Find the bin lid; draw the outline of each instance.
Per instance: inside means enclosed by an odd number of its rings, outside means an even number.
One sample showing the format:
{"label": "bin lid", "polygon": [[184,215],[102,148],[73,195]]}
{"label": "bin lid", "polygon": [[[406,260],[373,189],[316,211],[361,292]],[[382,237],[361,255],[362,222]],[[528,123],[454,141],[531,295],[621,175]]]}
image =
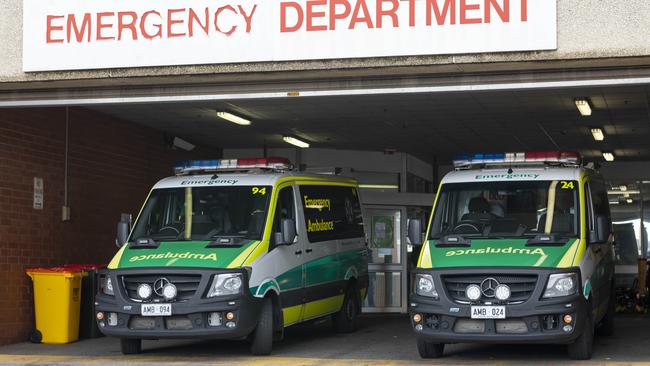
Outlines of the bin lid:
{"label": "bin lid", "polygon": [[107,264],[65,264],[61,266],[60,267],[60,268],[77,270],[81,271],[96,270],[106,268]]}
{"label": "bin lid", "polygon": [[61,275],[74,275],[78,274],[83,276],[87,274],[82,271],[83,270],[60,267],[54,267],[50,268],[36,268],[26,269],[26,273],[31,277],[34,274],[40,274]]}

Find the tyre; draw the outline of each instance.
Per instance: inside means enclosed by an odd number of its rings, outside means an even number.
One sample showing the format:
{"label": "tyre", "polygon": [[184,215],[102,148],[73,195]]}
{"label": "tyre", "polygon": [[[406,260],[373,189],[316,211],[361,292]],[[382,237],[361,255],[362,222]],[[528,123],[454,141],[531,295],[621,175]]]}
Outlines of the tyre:
{"label": "tyre", "polygon": [[351,333],[358,329],[358,318],[360,306],[359,299],[359,294],[354,285],[350,285],[347,291],[341,308],[337,313],[333,315],[333,326],[336,333]]}
{"label": "tyre", "polygon": [[251,339],[251,353],[256,356],[267,355],[271,354],[274,335],[273,308],[273,304],[270,298],[265,298],[263,302],[258,324],[255,330],[253,331]]}
{"label": "tyre", "polygon": [[142,351],[142,343],[141,339],[120,339],[120,343],[121,349],[122,354],[127,355],[140,354]]}
{"label": "tyre", "polygon": [[594,328],[593,321],[591,313],[586,314],[586,320],[584,326],[583,332],[573,343],[568,345],[568,354],[571,359],[576,360],[587,360],[591,359],[593,350],[594,332]]}
{"label": "tyre", "polygon": [[418,338],[417,342],[417,346],[419,354],[420,354],[421,358],[428,359],[439,358],[443,356],[445,344],[443,343],[435,343],[426,341],[422,339]]}
{"label": "tyre", "polygon": [[612,286],[612,290],[609,301],[607,313],[601,321],[597,330],[597,334],[603,336],[612,336],[614,333],[614,327],[616,311],[616,301],[615,288],[616,287]]}

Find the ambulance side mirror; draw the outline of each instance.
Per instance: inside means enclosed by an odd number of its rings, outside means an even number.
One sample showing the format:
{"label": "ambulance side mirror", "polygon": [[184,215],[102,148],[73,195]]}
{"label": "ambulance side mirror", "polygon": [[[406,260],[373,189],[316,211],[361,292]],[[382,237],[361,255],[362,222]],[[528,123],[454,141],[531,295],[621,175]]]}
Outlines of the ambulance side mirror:
{"label": "ambulance side mirror", "polygon": [[597,215],[596,218],[595,226],[594,230],[589,232],[589,242],[592,244],[603,244],[607,242],[611,234],[611,226],[609,221],[607,217],[603,215]]}
{"label": "ambulance side mirror", "polygon": [[423,244],[422,231],[422,223],[420,219],[410,219],[408,226],[408,237],[411,245],[418,246]]}
{"label": "ambulance side mirror", "polygon": [[116,244],[118,247],[122,247],[127,241],[129,233],[129,223],[125,221],[120,221],[117,225],[117,229]]}
{"label": "ambulance side mirror", "polygon": [[277,243],[284,245],[289,245],[293,244],[297,236],[295,221],[292,219],[282,219],[282,225],[281,229],[282,239],[282,243]]}

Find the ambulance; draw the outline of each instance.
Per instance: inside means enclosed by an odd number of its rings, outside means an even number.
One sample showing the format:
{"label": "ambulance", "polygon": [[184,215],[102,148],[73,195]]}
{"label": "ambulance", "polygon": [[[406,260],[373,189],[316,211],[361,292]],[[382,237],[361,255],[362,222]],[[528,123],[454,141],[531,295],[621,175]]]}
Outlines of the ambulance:
{"label": "ambulance", "polygon": [[409,225],[409,239],[422,247],[417,267],[413,275],[413,288],[409,301],[411,323],[417,338],[418,351],[423,358],[442,357],[445,344],[473,342],[567,344],[569,356],[574,359],[589,359],[592,354],[594,334],[610,335],[613,331],[615,306],[614,257],[610,211],[606,186],[601,176],[594,170],[583,166],[581,157],[576,152],[548,151],[542,152],[481,154],[461,156],[454,160],[455,169],[444,177],[439,188],[426,234],[422,238],[420,221],[412,219]]}
{"label": "ambulance", "polygon": [[263,355],[271,353],[273,341],[282,340],[284,327],[332,315],[334,330],[341,332],[354,332],[368,285],[367,252],[357,181],[336,176],[318,175],[293,171],[289,161],[282,158],[191,161],[180,163],[175,168],[176,175],[159,181],[152,189],[132,227],[127,221],[118,223],[118,243],[121,247],[105,271],[100,272],[95,316],[101,331],[106,335],[120,338],[123,354],[141,353],[143,339],[191,338],[246,339],[250,341],[252,354]]}

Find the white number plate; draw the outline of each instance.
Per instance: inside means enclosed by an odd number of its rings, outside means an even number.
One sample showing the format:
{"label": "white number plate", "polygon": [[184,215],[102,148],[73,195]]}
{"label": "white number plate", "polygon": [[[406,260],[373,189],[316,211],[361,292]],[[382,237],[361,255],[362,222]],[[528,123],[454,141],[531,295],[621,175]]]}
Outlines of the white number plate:
{"label": "white number plate", "polygon": [[506,319],[506,313],[505,306],[471,306],[471,319]]}
{"label": "white number plate", "polygon": [[141,316],[172,316],[172,304],[141,304]]}

